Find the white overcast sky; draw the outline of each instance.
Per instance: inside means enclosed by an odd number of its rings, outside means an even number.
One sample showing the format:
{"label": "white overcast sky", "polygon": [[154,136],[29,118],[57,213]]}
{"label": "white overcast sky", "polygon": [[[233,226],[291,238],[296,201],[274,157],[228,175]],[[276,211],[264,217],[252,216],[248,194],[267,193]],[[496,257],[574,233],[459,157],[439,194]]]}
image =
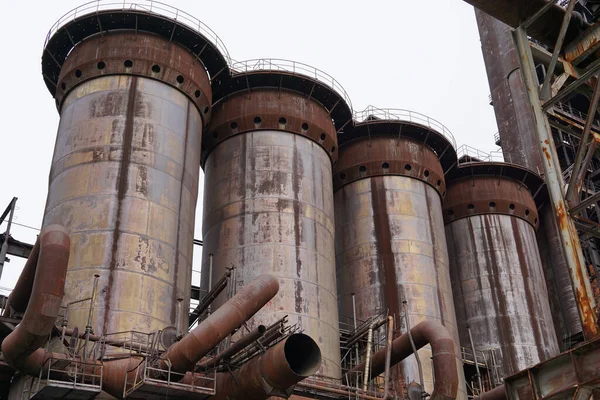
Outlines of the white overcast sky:
{"label": "white overcast sky", "polygon": [[[488,99],[489,91],[473,8],[460,0],[408,0],[330,1],[240,0],[216,1],[164,0],[169,4],[195,16],[215,31],[225,44],[232,58],[239,60],[258,58],[281,58],[307,63],[332,75],[349,92],[355,111],[370,105],[385,108],[399,108],[417,111],[440,121],[452,132],[458,145],[466,144],[488,152],[497,149],[492,138],[497,129],[493,111]],[[5,17],[0,25],[0,74],[1,80],[0,115],[3,128],[0,132],[0,213],[15,195],[19,198],[15,222],[35,227],[40,227],[47,193],[48,177],[59,116],[42,79],[40,62],[44,40],[49,29],[61,15],[82,4],[82,0],[2,1],[1,10]],[[13,287],[25,261],[12,257],[12,261],[6,264],[0,282],[0,287]],[[37,234],[34,230],[13,226],[12,233],[15,238],[33,243]],[[198,199],[197,221],[201,220],[202,191]],[[195,268],[199,268],[200,249],[195,247]],[[201,238],[201,224],[196,222],[196,238]],[[0,233],[5,230],[7,224],[1,224]]]}

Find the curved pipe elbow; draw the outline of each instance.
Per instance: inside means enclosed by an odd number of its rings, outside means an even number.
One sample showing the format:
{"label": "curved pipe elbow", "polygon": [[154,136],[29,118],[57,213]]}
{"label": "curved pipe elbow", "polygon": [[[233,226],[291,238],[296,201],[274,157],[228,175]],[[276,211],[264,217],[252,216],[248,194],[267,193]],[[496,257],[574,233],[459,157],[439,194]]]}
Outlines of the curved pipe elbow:
{"label": "curved pipe elbow", "polygon": [[[431,395],[431,400],[450,400],[456,398],[458,389],[458,369],[457,365],[454,340],[447,328],[437,321],[427,320],[415,325],[410,331],[417,350],[430,343],[432,349],[434,378],[434,389]],[[404,333],[392,342],[391,365],[395,365],[409,356],[413,353],[408,334]],[[371,359],[371,376],[376,377],[385,371],[386,347],[373,355]],[[350,372],[363,371],[366,364],[362,363],[353,368]]]}
{"label": "curved pipe elbow", "polygon": [[58,316],[63,297],[70,250],[70,242],[68,234],[65,228],[59,225],[50,225],[42,230],[39,239],[39,253],[30,296],[25,314],[21,322],[14,331],[5,338],[2,344],[2,351],[5,361],[15,369],[28,373],[37,373],[44,363],[43,351],[36,351],[46,343]]}

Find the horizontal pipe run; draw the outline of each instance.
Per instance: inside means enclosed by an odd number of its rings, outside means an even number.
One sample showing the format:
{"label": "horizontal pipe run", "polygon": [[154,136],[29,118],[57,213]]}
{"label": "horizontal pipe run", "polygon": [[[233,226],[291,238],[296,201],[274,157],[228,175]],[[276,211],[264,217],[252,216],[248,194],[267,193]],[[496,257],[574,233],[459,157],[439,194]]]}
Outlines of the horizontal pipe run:
{"label": "horizontal pipe run", "polygon": [[489,391],[483,393],[479,396],[474,398],[474,400],[506,400],[507,398],[504,384]]}
{"label": "horizontal pipe run", "polygon": [[[448,330],[439,322],[428,320],[419,323],[410,330],[414,344],[417,350],[430,343],[432,349],[434,376],[434,389],[430,400],[450,400],[456,398],[458,387],[458,374],[454,340]],[[409,356],[413,353],[408,333],[405,333],[393,341],[392,348],[391,364],[395,365]],[[371,360],[371,376],[376,377],[385,371],[386,347],[374,354]],[[351,373],[364,371],[366,363],[362,362],[348,372]]]}
{"label": "horizontal pipe run", "polygon": [[227,360],[244,349],[245,348],[253,343],[260,338],[265,334],[267,328],[263,325],[259,325],[258,327],[252,330],[252,331],[245,335],[232,345],[214,357],[206,361],[201,362],[196,369],[206,369],[211,368],[219,364],[223,360]]}
{"label": "horizontal pipe run", "polygon": [[176,372],[184,373],[193,369],[198,361],[212,350],[227,336],[248,320],[277,294],[279,287],[278,279],[270,275],[262,275],[247,284],[235,295],[178,342],[169,348],[162,358],[161,363],[166,370],[168,360],[171,365],[171,369]]}
{"label": "horizontal pipe run", "polygon": [[321,352],[315,341],[305,334],[293,334],[283,341],[270,348],[262,355],[254,358],[238,369],[231,372],[218,373],[216,379],[217,383],[216,394],[210,399],[217,400],[262,400],[274,396],[282,396],[289,397],[294,385],[303,379],[314,374],[321,364]]}
{"label": "horizontal pipe run", "polygon": [[[2,353],[5,360],[11,367],[26,373],[37,374],[47,358],[47,354],[42,348],[47,341],[52,330],[59,312],[64,293],[64,289],[70,251],[70,241],[69,236],[65,228],[59,225],[50,225],[42,230],[39,239],[39,254],[37,258],[37,265],[34,269],[35,253],[32,253],[33,259],[28,267],[27,274],[35,270],[30,296],[25,314],[20,324],[2,341]],[[27,282],[22,281],[22,287],[28,286]],[[31,279],[28,275],[25,279]]]}

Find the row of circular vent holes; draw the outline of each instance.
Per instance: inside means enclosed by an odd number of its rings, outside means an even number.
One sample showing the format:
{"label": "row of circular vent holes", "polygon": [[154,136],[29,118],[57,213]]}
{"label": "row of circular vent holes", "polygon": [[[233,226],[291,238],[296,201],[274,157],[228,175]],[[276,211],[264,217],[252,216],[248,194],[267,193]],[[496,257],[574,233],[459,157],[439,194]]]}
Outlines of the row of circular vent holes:
{"label": "row of circular vent holes", "polygon": [[[358,167],[361,173],[365,173],[367,169],[366,166],[362,165]],[[381,165],[383,169],[389,169],[389,163],[385,162]],[[411,164],[406,164],[405,167],[404,167],[406,171],[411,171],[412,167]],[[340,173],[340,179],[345,180],[346,178],[346,174],[344,173]],[[430,174],[429,170],[425,170],[423,175],[427,178]],[[437,180],[436,184],[439,188],[441,186],[442,182],[441,180]]]}
{"label": "row of circular vent holes", "polygon": [[[133,61],[129,60],[125,60],[124,63],[125,68],[133,68]],[[159,73],[161,70],[160,66],[155,63],[152,67],[152,71],[155,73]],[[103,61],[97,62],[97,69],[102,70],[107,66]],[[181,74],[176,77],[177,84],[181,84],[184,82],[184,78]],[[82,77],[82,71],[78,69],[75,71],[75,75],[78,79]],[[200,90],[196,90],[194,94],[195,98],[199,98],[202,94]],[[66,85],[64,82],[61,84],[61,88],[63,91],[66,90]],[[204,114],[207,114],[209,110],[208,106],[203,109]]]}
{"label": "row of circular vent holes", "polygon": [[[253,121],[255,125],[259,125],[263,122],[260,116],[256,116]],[[284,125],[288,122],[285,117],[280,117],[278,121],[280,125]],[[230,127],[233,131],[238,128],[238,122],[231,122]],[[301,127],[303,131],[307,131],[309,129],[309,125],[305,122],[304,122]],[[323,142],[327,137],[325,133],[321,133],[320,137],[320,141]],[[215,140],[218,136],[218,133],[215,131],[212,136]],[[336,147],[332,146],[330,150],[331,153],[335,153]]]}
{"label": "row of circular vent holes", "polygon": [[[488,205],[490,210],[494,210],[496,207],[496,203],[492,201]],[[476,210],[475,209],[475,205],[473,204],[468,204],[467,208],[472,211]],[[454,215],[454,211],[451,209],[447,210],[447,214],[451,217]],[[512,211],[516,210],[515,209],[515,205],[512,203],[509,204],[509,209]],[[525,209],[525,214],[527,217],[531,214],[529,209]],[[537,223],[537,217],[534,222],[535,223]]]}

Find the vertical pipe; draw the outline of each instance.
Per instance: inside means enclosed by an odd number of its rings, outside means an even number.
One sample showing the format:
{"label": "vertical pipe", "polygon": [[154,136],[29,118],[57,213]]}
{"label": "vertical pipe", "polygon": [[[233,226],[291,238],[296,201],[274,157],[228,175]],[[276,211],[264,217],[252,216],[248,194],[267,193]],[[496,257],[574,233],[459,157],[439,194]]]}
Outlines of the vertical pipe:
{"label": "vertical pipe", "polygon": [[470,328],[470,326],[466,327],[468,333],[471,349],[473,353],[474,362],[478,381],[479,391],[480,395],[483,391],[481,376],[479,367],[475,348]]}
{"label": "vertical pipe", "polygon": [[383,399],[387,400],[389,395],[389,385],[391,360],[391,356],[393,336],[393,317],[388,315],[388,325],[386,351],[385,369],[385,373],[384,378],[385,376],[384,389],[384,394]]}
{"label": "vertical pipe", "polygon": [[90,301],[89,309],[88,314],[88,319],[85,332],[85,341],[83,354],[86,359],[87,356],[87,349],[89,342],[90,334],[92,330],[93,306],[94,308],[96,296],[99,277],[96,273],[94,276],[94,280],[92,294]]}
{"label": "vertical pipe", "polygon": [[[212,289],[212,284],[213,264],[213,255],[211,252],[209,255],[209,267],[208,286],[208,292],[209,294]],[[211,305],[209,305],[207,309],[207,315],[210,316],[211,314]]]}
{"label": "vertical pipe", "polygon": [[178,337],[182,334],[181,323],[181,319],[182,309],[181,311],[182,306],[183,298],[178,298],[177,300],[178,302],[176,312],[176,334]]}
{"label": "vertical pipe", "polygon": [[425,389],[422,366],[420,358],[418,354],[417,349],[414,342],[412,337],[411,328],[408,316],[407,300],[403,301],[404,314],[408,337],[418,366],[419,377],[421,389],[422,393]]}
{"label": "vertical pipe", "polygon": [[5,239],[0,250],[0,278],[1,278],[6,257],[8,250],[8,246],[9,234],[11,229],[14,212],[16,205],[17,198],[15,197],[11,200],[10,206],[10,212],[9,217],[7,222],[6,235]]}
{"label": "vertical pipe", "polygon": [[375,323],[373,321],[369,327],[367,339],[367,343],[366,356],[364,372],[363,381],[363,391],[366,391],[369,379],[369,371],[371,359],[371,354],[373,342],[373,331]]}
{"label": "vertical pipe", "polygon": [[512,33],[518,52],[518,56],[521,67],[521,71],[534,116],[540,149],[545,159],[543,164],[550,200],[557,217],[561,239],[560,243],[566,256],[571,282],[577,301],[579,314],[582,324],[584,338],[588,340],[596,336],[598,332],[593,311],[595,305],[591,292],[591,286],[588,279],[579,239],[573,223],[568,214],[563,196],[562,179],[560,172],[555,168],[556,152],[547,119],[540,102],[534,69],[533,59],[527,35],[523,28],[519,27]]}
{"label": "vertical pipe", "polygon": [[[353,317],[354,331],[356,332],[357,327],[356,308],[356,304],[355,293],[351,293],[352,299],[353,313]],[[359,362],[359,356],[358,341],[355,345],[355,360],[357,366]]]}

